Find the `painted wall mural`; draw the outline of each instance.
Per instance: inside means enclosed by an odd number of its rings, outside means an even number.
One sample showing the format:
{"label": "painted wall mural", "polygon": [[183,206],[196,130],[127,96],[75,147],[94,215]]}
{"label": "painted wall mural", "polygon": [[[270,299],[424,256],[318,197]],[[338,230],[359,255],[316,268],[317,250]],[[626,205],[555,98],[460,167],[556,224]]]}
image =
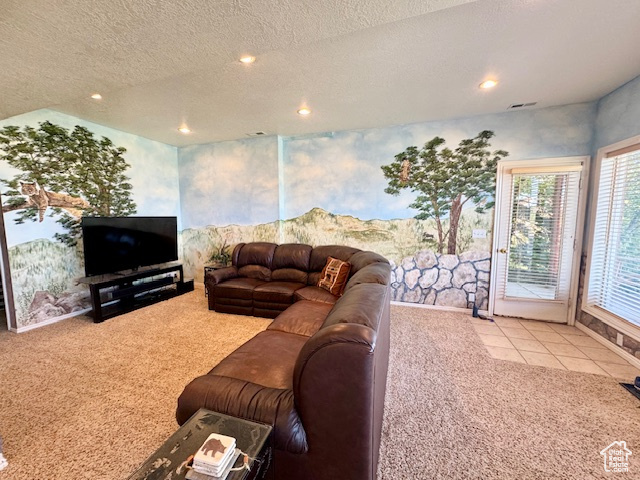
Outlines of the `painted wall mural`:
{"label": "painted wall mural", "polygon": [[270,136],[184,147],[179,149],[179,167],[180,197],[183,229],[198,228],[210,225],[255,225],[279,220],[279,213],[278,138]]}
{"label": "painted wall mural", "polygon": [[[531,159],[589,154],[595,115],[595,104],[579,104],[567,106],[354,131],[336,132],[285,139],[283,153],[282,188],[284,218],[300,218],[317,206],[337,218],[353,219],[351,223],[311,228],[301,221],[293,235],[284,234],[282,238],[319,244],[335,241],[381,252],[392,262],[394,299],[405,302],[462,307],[468,307],[469,294],[474,293],[479,308],[487,308],[493,223],[493,184],[495,180],[495,163],[509,153],[509,159]],[[488,143],[481,157],[488,163],[473,173],[464,166],[468,159],[461,158],[466,149],[482,146],[482,142]],[[463,174],[469,175],[469,185],[477,181],[477,190],[470,189],[468,197],[462,194],[456,203],[452,186],[464,184]],[[459,204],[457,223],[456,234],[449,238],[450,208]],[[439,168],[438,161],[454,160],[461,162],[461,170]],[[373,231],[349,231],[353,223],[380,227]],[[440,210],[440,228],[434,211],[425,210],[430,198]],[[446,187],[438,185],[446,175],[454,177]],[[421,170],[416,164],[421,161],[428,166]],[[417,183],[411,188],[411,171]],[[419,179],[425,180],[422,192]]]}
{"label": "painted wall mural", "polygon": [[446,243],[448,254],[456,254],[458,235],[462,211],[467,203],[475,205],[475,212],[484,213],[493,208],[493,196],[495,192],[497,162],[509,154],[501,149],[494,152],[489,151],[489,139],[495,135],[490,131],[482,131],[475,138],[462,140],[454,151],[445,146],[445,140],[438,136],[425,143],[421,149],[411,145],[405,151],[396,155],[393,163],[382,166],[383,173],[389,184],[385,192],[397,196],[401,190],[408,189],[416,194],[415,200],[409,207],[419,211],[415,218],[435,220],[438,234],[432,245],[442,255]]}
{"label": "painted wall mural", "polygon": [[[407,189],[415,193],[416,197],[410,207],[419,211],[415,218],[422,219],[434,219],[438,237],[431,235],[423,239],[434,251],[420,251],[411,258],[406,258],[393,271],[392,283],[396,300],[415,303],[452,306],[465,308],[474,302],[481,309],[488,308],[488,296],[490,261],[490,251],[464,251],[467,244],[462,237],[469,234],[467,222],[463,221],[463,209],[474,207],[475,213],[482,214],[492,210],[495,191],[497,162],[509,154],[503,150],[491,151],[489,141],[495,133],[486,129],[473,138],[463,139],[454,150],[445,146],[446,140],[436,136],[419,149],[413,145],[397,155],[391,164],[382,166],[383,173],[389,184],[385,190],[387,194],[397,195],[403,190]],[[446,255],[443,254],[446,245]]]}
{"label": "painted wall mural", "polygon": [[148,215],[179,215],[179,201],[177,171],[177,149],[49,110],[43,110],[0,121],[0,171],[2,203],[18,330],[88,308],[90,304],[86,287],[75,283],[77,278],[84,276],[84,269],[79,219],[82,215],[122,216],[137,214]]}
{"label": "painted wall mural", "polygon": [[[406,302],[462,306],[469,293],[475,293],[481,307],[486,305],[492,225],[491,195],[487,192],[464,203],[458,212],[455,246],[449,246],[448,226],[450,214],[442,215],[440,235],[437,219],[420,210],[419,191],[399,187],[396,196],[386,192],[391,180],[382,167],[393,165],[399,152],[405,154],[437,137],[446,139],[454,157],[462,139],[471,140],[486,130],[493,132],[491,152],[506,151],[514,160],[589,154],[597,105],[591,103],[363,130],[325,133],[295,137],[266,137],[179,148],[165,145],[49,110],[43,110],[1,121],[0,128],[14,126],[28,138],[44,121],[67,131],[62,142],[80,142],[83,136],[98,152],[103,147],[119,163],[120,156],[128,166],[117,172],[130,207],[140,215],[175,215],[179,217],[180,243],[186,273],[202,282],[202,265],[225,259],[236,243],[257,240],[319,244],[346,244],[379,252],[393,262],[394,298]],[[101,208],[94,188],[50,171],[36,179],[32,173],[55,165],[44,161],[41,169],[30,168],[27,163],[0,161],[0,177],[9,182],[2,189],[5,223],[19,327],[25,327],[55,318],[76,308],[86,291],[73,280],[83,275],[82,259],[70,238],[73,229],[61,219],[75,218],[74,211]],[[391,172],[408,183],[418,170],[402,161]],[[70,177],[88,167],[80,162],[70,170]],[[110,139],[111,144],[101,147],[102,137]],[[433,145],[440,155],[443,145]],[[483,231],[484,235],[472,235],[473,230]]]}
{"label": "painted wall mural", "polygon": [[42,223],[47,214],[63,228],[64,233],[54,233],[55,240],[65,245],[67,249],[45,242],[32,242],[23,248],[14,248],[10,268],[18,273],[34,265],[42,266],[48,285],[43,289],[25,288],[30,278],[21,279],[17,274],[14,280],[17,288],[15,305],[17,316],[23,326],[88,308],[90,303],[85,290],[68,286],[79,275],[79,268],[67,269],[54,264],[62,259],[78,267],[82,264],[82,249],[78,242],[81,235],[80,220],[82,216],[123,216],[136,214],[136,206],[131,197],[131,185],[125,173],[129,166],[122,156],[127,149],[115,146],[108,137],[97,139],[86,127],[76,126],[71,131],[45,120],[36,127],[5,126],[0,131],[0,162],[4,162],[17,171],[11,178],[0,179],[6,189],[2,192],[5,198],[2,213],[16,212],[13,222],[17,226],[29,221]]}
{"label": "painted wall mural", "polygon": [[278,166],[279,162],[278,137],[262,137],[179,148],[180,199],[184,231],[180,234],[185,274],[199,282],[203,282],[203,265],[214,262],[227,262],[234,246],[239,242],[258,241],[279,242],[278,226],[280,205]]}
{"label": "painted wall mural", "polygon": [[48,212],[66,232],[53,235],[56,239],[70,246],[75,246],[80,236],[80,217],[85,216],[128,216],[136,213],[136,206],[131,197],[132,186],[126,173],[130,166],[124,159],[125,148],[115,146],[108,137],[97,139],[86,127],[76,126],[73,130],[69,130],[45,120],[37,128],[9,126],[0,129],[0,159],[18,171],[12,178],[0,180],[8,188],[2,194],[7,198],[2,212],[18,211],[18,216],[13,220],[17,225],[29,221],[42,221]]}
{"label": "painted wall mural", "polygon": [[[315,245],[344,244],[381,253],[392,262],[394,299],[406,302],[465,307],[470,293],[474,293],[479,307],[486,308],[490,273],[493,212],[492,204],[495,163],[509,152],[509,158],[530,159],[589,154],[595,114],[595,103],[354,131],[332,132],[295,137],[251,139],[179,149],[183,218],[199,218],[182,232],[185,260],[197,281],[203,281],[202,267],[228,245],[250,241],[297,242]],[[444,187],[432,190],[443,194],[434,196],[444,209],[439,219],[419,209],[428,203],[417,198],[425,193],[410,188],[411,173],[418,179],[420,155],[432,154],[432,159],[461,161],[466,150],[470,165]],[[228,190],[249,188],[233,182],[237,177],[249,184],[255,180],[245,175],[248,170],[256,177],[257,192],[265,192],[264,185],[270,186],[272,194],[228,196]],[[477,186],[461,196],[453,195],[453,185],[462,184],[465,173]],[[257,221],[246,217],[259,197],[262,215]],[[450,211],[452,205],[456,211],[457,232],[449,238]],[[470,153],[479,154],[481,166],[476,166]],[[397,179],[398,192],[388,191],[393,181]],[[204,199],[208,192],[209,203],[195,202],[196,198]],[[216,192],[219,183],[222,195],[219,201]],[[428,178],[428,169],[424,167],[423,178]],[[404,161],[414,158],[415,165]]]}

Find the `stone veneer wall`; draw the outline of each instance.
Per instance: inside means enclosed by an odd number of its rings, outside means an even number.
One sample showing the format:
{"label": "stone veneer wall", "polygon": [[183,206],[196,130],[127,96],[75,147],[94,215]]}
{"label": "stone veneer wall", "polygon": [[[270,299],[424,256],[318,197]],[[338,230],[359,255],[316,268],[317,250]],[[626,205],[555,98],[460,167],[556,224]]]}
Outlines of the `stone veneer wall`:
{"label": "stone veneer wall", "polygon": [[[581,258],[580,275],[576,314],[576,320],[596,333],[612,343],[618,346],[636,358],[640,359],[640,341],[629,336],[619,331],[613,327],[594,317],[588,313],[581,310],[586,264],[586,255],[583,254]],[[622,335],[622,345],[618,345],[617,340],[618,335]]]}
{"label": "stone veneer wall", "polygon": [[491,257],[489,252],[476,251],[466,252],[459,255],[444,255],[425,250],[405,258],[397,266],[393,261],[391,278],[394,300],[403,302],[466,308],[469,300],[469,294],[475,294],[476,303],[480,309],[487,309],[488,301],[490,262]]}

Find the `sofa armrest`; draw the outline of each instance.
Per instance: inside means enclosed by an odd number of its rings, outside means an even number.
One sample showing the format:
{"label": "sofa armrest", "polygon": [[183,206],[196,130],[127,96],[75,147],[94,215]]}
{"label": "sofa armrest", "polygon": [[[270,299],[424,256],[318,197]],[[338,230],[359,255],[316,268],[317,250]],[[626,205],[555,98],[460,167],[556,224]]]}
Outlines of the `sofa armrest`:
{"label": "sofa armrest", "polygon": [[224,281],[229,279],[238,277],[238,270],[236,266],[231,266],[207,272],[205,279],[206,285],[214,286]]}
{"label": "sofa armrest", "polygon": [[204,408],[220,413],[236,417],[272,425],[274,429],[273,438],[275,448],[294,453],[305,453],[308,449],[305,432],[295,408],[292,390],[270,388],[235,378],[215,375],[203,375],[195,379],[187,385],[178,400],[176,419],[181,426],[186,421],[200,408]]}
{"label": "sofa armrest", "polygon": [[235,278],[239,276],[237,266],[231,266],[211,271],[206,273],[204,281],[205,287],[208,297],[208,306],[209,310],[215,310],[215,298],[214,287],[218,284],[230,279]]}
{"label": "sofa armrest", "polygon": [[[297,411],[304,426],[310,454],[318,457],[317,463],[326,465],[326,478],[343,478],[374,479],[380,438],[381,417],[386,383],[386,371],[382,377],[376,374],[378,358],[383,354],[376,331],[364,325],[340,323],[322,328],[305,344],[298,357],[294,372],[294,392]],[[382,363],[389,360],[381,358]]]}
{"label": "sofa armrest", "polygon": [[[297,397],[303,395],[301,387],[302,378],[307,375],[309,370],[315,368],[315,364],[321,362],[328,372],[337,373],[346,370],[339,363],[351,355],[366,357],[373,353],[376,341],[376,332],[370,327],[357,324],[341,323],[322,328],[310,338],[301,351],[295,365],[294,374],[294,391]],[[330,377],[329,373],[325,377]]]}

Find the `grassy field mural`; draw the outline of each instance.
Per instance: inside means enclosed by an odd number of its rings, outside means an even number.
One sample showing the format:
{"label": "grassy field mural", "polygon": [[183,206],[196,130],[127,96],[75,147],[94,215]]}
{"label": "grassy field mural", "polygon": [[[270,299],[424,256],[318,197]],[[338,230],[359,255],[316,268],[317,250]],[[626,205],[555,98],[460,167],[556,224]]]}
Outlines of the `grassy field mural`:
{"label": "grassy field mural", "polygon": [[[361,220],[352,216],[336,215],[319,208],[315,208],[297,218],[257,225],[243,226],[234,225],[224,226],[210,226],[202,228],[183,230],[180,235],[184,259],[185,275],[194,277],[198,281],[203,282],[203,266],[215,260],[221,249],[225,248],[230,252],[235,244],[242,242],[263,241],[278,243],[305,243],[313,245],[340,244],[378,252],[396,264],[400,264],[403,259],[424,250],[432,250],[432,243],[437,234],[437,229],[434,219],[420,220],[414,218],[391,220]],[[461,246],[464,245],[464,251],[489,251],[492,225],[492,216],[488,213],[478,213],[471,209],[467,209],[462,212],[461,223],[469,227],[464,229],[465,234],[460,236]],[[487,239],[471,239],[471,228],[487,230]]]}
{"label": "grassy field mural", "polygon": [[90,307],[90,302],[86,287],[76,285],[76,279],[85,275],[82,256],[77,246],[72,247],[65,244],[44,239],[20,244],[9,249],[10,266],[12,275],[16,316],[21,327],[38,323],[52,317],[60,316]]}

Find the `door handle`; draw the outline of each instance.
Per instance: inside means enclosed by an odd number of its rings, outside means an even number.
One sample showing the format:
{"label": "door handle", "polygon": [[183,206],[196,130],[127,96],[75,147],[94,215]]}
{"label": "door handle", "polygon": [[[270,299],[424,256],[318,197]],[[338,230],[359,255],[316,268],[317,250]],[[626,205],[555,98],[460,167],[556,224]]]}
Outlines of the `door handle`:
{"label": "door handle", "polygon": [[500,253],[505,254],[507,253],[507,249],[505,248],[501,248],[497,251]]}

